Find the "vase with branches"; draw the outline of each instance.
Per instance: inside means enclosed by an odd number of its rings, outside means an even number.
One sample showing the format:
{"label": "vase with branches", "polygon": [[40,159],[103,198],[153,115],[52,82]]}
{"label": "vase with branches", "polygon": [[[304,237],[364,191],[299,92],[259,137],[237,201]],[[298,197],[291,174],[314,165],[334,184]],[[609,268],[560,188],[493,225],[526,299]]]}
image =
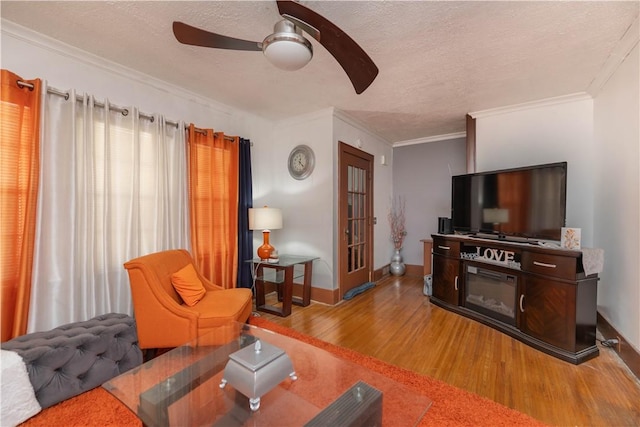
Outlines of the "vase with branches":
{"label": "vase with branches", "polygon": [[405,272],[405,266],[401,258],[400,250],[402,249],[404,240],[407,234],[405,227],[405,201],[403,197],[399,196],[397,199],[393,198],[391,200],[388,218],[390,229],[390,238],[394,245],[395,251],[390,264],[390,273],[396,276],[402,276]]}
{"label": "vase with branches", "polygon": [[398,198],[392,198],[388,215],[388,219],[390,228],[390,237],[395,249],[400,250],[403,246],[404,239],[407,234],[405,227],[405,199],[400,195]]}

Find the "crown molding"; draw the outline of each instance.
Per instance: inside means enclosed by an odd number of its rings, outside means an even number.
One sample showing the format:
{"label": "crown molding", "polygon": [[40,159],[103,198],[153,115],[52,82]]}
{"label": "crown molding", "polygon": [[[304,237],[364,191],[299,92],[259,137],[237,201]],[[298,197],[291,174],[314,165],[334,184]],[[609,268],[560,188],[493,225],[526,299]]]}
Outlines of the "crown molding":
{"label": "crown molding", "polygon": [[420,144],[427,143],[438,142],[455,139],[466,138],[466,132],[455,132],[457,133],[452,133],[432,136],[428,137],[414,139],[410,140],[400,141],[393,143],[393,148],[399,147]]}
{"label": "crown molding", "polygon": [[530,109],[546,107],[570,102],[574,102],[588,100],[593,100],[592,96],[585,92],[581,92],[572,94],[538,100],[530,102],[484,110],[469,113],[470,116],[474,118],[481,118],[526,110]]}
{"label": "crown molding", "polygon": [[[232,107],[183,88],[132,69],[80,49],[2,18],[0,32],[3,36],[9,36],[34,46],[106,71],[121,77],[133,80],[138,84],[145,85],[181,98],[213,109],[217,112],[231,116],[241,113],[246,113]],[[46,75],[40,78],[46,79]]]}
{"label": "crown molding", "polygon": [[598,74],[591,83],[587,89],[588,93],[595,98],[599,92],[639,42],[640,40],[640,14],[629,27],[609,56]]}

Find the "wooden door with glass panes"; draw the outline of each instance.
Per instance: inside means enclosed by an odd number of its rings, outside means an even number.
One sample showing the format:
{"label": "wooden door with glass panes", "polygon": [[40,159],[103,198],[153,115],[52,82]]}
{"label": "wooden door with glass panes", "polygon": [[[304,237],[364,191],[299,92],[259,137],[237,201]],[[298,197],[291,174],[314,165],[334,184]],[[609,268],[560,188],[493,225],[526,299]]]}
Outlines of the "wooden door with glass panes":
{"label": "wooden door with glass panes", "polygon": [[346,292],[371,280],[372,275],[373,243],[373,204],[372,200],[373,190],[373,156],[352,146],[339,142],[339,266],[340,270],[339,279],[339,295],[341,300]]}

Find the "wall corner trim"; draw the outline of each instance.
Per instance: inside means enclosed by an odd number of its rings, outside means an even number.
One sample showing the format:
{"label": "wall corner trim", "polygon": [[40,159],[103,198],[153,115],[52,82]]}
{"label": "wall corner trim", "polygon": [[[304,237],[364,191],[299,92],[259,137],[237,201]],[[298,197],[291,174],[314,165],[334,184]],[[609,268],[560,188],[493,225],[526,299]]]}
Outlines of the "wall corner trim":
{"label": "wall corner trim", "polygon": [[338,109],[334,109],[333,113],[334,117],[345,122],[350,125],[359,130],[372,136],[373,137],[382,141],[391,147],[393,146],[390,141],[368,128],[361,122],[347,113],[342,110]]}
{"label": "wall corner trim", "polygon": [[640,14],[629,27],[618,43],[614,48],[597,75],[592,81],[586,91],[595,98],[599,92],[639,42],[640,40]]}

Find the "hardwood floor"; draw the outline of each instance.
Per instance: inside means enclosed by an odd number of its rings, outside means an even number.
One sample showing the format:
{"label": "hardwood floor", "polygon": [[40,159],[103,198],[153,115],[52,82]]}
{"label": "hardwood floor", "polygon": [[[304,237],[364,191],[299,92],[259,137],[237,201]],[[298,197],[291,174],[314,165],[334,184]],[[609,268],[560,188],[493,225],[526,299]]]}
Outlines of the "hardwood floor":
{"label": "hardwood floor", "polygon": [[527,414],[550,425],[567,426],[640,426],[640,383],[612,349],[600,347],[600,356],[576,366],[547,355],[477,322],[449,312],[432,304],[422,293],[422,277],[400,277],[387,277],[378,282],[376,287],[348,301],[332,306],[313,302],[306,308],[294,306],[291,316],[283,318],[263,313],[259,314],[272,321],[326,341],[364,353],[398,366],[422,373],[483,396]]}

